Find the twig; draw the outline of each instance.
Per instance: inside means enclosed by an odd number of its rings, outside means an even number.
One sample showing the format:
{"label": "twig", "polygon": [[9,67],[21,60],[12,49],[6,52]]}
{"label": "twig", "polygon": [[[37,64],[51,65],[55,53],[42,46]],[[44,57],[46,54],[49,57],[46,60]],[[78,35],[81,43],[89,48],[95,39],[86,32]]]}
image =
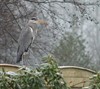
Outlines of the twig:
{"label": "twig", "polygon": [[74,2],[70,0],[58,1],[40,1],[28,0],[24,0],[27,1],[40,4],[41,3],[70,3],[76,5],[100,5],[100,3],[96,2],[92,3],[94,2],[90,3],[85,3],[75,2],[77,1]]}
{"label": "twig", "polygon": [[19,29],[22,30],[22,29],[18,23],[15,17],[10,9],[6,3],[4,3],[5,5],[8,9],[12,15],[18,25]]}

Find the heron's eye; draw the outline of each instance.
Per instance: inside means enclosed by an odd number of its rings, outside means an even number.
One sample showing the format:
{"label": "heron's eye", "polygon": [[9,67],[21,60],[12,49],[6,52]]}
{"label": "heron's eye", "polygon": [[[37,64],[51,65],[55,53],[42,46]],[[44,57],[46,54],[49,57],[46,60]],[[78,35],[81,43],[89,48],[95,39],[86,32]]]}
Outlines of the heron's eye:
{"label": "heron's eye", "polygon": [[36,20],[38,19],[34,17],[30,20]]}

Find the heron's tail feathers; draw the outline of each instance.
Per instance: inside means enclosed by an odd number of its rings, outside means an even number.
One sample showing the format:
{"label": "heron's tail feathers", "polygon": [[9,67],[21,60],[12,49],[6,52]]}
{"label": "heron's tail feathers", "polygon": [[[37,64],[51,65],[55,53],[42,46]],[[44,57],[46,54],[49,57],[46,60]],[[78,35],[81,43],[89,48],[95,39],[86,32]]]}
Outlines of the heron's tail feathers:
{"label": "heron's tail feathers", "polygon": [[21,55],[17,55],[17,59],[16,63],[20,63],[18,62],[22,61],[22,55],[24,54],[19,54]]}

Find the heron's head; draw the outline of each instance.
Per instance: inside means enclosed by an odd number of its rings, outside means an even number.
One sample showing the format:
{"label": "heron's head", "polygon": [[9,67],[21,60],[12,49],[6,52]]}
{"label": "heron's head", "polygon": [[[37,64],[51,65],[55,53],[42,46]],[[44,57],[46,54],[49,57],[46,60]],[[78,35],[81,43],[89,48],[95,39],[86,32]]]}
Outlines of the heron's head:
{"label": "heron's head", "polygon": [[35,17],[31,18],[32,21],[36,21],[39,20]]}

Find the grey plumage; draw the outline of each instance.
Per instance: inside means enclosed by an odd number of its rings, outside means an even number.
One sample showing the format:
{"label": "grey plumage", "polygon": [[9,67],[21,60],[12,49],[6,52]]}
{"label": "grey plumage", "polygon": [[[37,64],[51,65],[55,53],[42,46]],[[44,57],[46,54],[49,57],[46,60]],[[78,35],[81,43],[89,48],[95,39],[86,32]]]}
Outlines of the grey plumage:
{"label": "grey plumage", "polygon": [[27,28],[22,30],[18,40],[18,44],[17,57],[17,62],[16,60],[17,63],[21,61],[22,59],[23,53],[28,51],[28,50],[31,45],[33,40],[34,40],[37,33],[37,28],[39,25],[43,25],[43,23],[46,27],[47,23],[46,22],[42,20],[38,20],[37,18],[31,18],[33,19],[29,20],[27,27]]}
{"label": "grey plumage", "polygon": [[24,29],[22,30],[18,40],[18,44],[17,57],[17,63],[21,61],[22,59],[23,53],[28,51],[28,50],[32,43],[35,38],[36,32],[37,32],[35,28],[36,24],[35,23],[33,24],[30,20],[27,27],[27,29]]}
{"label": "grey plumage", "polygon": [[18,43],[19,47],[18,45],[17,58],[17,62],[20,62],[22,60],[22,56],[24,52],[27,52],[32,42],[35,37],[33,34],[32,28],[29,28],[21,32],[21,34],[18,40]]}

